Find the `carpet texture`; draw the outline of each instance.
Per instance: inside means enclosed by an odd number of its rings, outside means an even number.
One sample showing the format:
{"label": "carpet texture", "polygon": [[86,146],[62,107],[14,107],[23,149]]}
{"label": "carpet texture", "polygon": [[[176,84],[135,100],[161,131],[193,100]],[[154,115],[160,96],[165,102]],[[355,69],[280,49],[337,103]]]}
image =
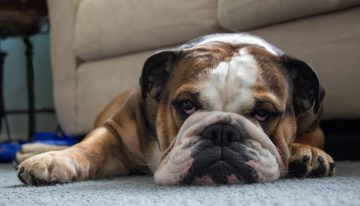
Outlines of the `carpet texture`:
{"label": "carpet texture", "polygon": [[62,185],[47,186],[41,187],[23,186],[16,176],[16,172],[11,165],[4,164],[0,165],[0,206],[15,205],[99,205],[133,205],[140,206],[145,205],[184,206],[189,205],[193,206],[200,205],[245,205],[249,206],[280,205],[302,205],[327,205],[342,206],[349,205],[360,206],[360,162],[337,162],[336,175],[330,178],[304,179],[284,179],[271,183],[261,184],[222,186],[159,186],[153,183],[152,177],[135,176],[119,178],[108,180],[102,180],[81,182]]}

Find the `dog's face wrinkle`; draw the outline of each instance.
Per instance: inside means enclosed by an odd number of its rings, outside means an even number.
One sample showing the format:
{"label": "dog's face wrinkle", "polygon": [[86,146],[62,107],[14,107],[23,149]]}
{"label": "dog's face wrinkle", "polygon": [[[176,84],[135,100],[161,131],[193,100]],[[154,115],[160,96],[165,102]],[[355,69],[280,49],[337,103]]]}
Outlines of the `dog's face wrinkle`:
{"label": "dog's face wrinkle", "polygon": [[[169,80],[166,85],[167,91],[163,91],[168,102],[172,94],[180,85],[203,83],[203,77],[200,81],[196,80],[199,76],[207,76],[212,68],[215,68],[221,61],[228,61],[238,52],[240,48],[246,48],[249,54],[253,55],[261,65],[267,65],[266,70],[275,66],[268,65],[273,61],[278,60],[276,56],[268,52],[266,52],[264,48],[256,45],[246,44],[234,46],[230,44],[219,42],[211,42],[198,46],[192,47],[183,51],[181,57],[174,66],[175,67],[169,77]],[[218,110],[214,106],[210,104],[208,100],[203,100],[202,102],[205,109],[214,110]],[[178,127],[184,122],[175,116],[174,119]],[[271,76],[268,78],[270,82],[266,86],[277,85],[279,83],[274,83]],[[270,72],[277,76],[279,72]],[[261,73],[266,75],[267,72]],[[224,111],[223,109],[218,111]]]}
{"label": "dog's face wrinkle", "polygon": [[[183,60],[179,60],[182,64],[177,64],[181,67],[173,69],[173,72],[168,83],[167,91],[165,91],[166,95],[166,101],[173,101],[174,92],[178,88],[184,85],[194,85],[194,87],[201,87],[201,85],[205,80],[209,78],[209,73],[220,63],[221,58],[217,57],[213,57],[217,55],[213,53],[209,55],[218,60],[214,61],[218,63],[215,64],[211,63],[203,63],[205,62],[202,57],[198,57],[196,53],[200,51],[203,52],[207,50],[203,49],[193,49],[195,54],[191,55],[190,56],[191,52],[187,52],[189,56],[188,59]],[[202,105],[202,109],[212,111],[216,110],[221,111],[225,111],[222,109],[220,109],[211,104],[211,98],[204,99],[202,94],[197,99]],[[183,122],[176,121],[179,126]],[[206,91],[206,88],[201,89]],[[238,114],[241,111],[237,111]],[[230,59],[226,60],[229,61]]]}

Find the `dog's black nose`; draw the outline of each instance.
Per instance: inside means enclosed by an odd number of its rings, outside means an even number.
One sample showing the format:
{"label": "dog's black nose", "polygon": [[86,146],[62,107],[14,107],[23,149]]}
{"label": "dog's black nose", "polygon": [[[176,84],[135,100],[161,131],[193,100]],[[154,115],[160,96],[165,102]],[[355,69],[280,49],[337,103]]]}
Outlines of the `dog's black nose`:
{"label": "dog's black nose", "polygon": [[202,134],[201,137],[205,139],[209,139],[212,140],[215,145],[220,146],[226,146],[233,142],[239,142],[241,139],[241,132],[239,129],[232,125],[226,124],[213,124],[204,129]]}

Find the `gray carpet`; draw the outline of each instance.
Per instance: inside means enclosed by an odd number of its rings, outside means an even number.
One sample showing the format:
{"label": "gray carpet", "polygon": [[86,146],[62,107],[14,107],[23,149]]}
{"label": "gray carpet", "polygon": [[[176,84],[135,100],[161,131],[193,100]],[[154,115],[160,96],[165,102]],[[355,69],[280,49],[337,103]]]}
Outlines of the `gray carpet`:
{"label": "gray carpet", "polygon": [[182,206],[189,205],[193,206],[198,205],[257,205],[261,206],[266,205],[327,205],[342,206],[349,205],[360,206],[360,162],[337,162],[337,175],[330,178],[308,179],[285,179],[272,183],[244,185],[222,186],[209,187],[205,186],[159,186],[154,184],[151,177],[144,177],[138,176],[118,178],[111,180],[104,180],[81,182],[63,185],[48,186],[42,187],[23,186],[17,178],[14,169],[9,165],[0,164],[0,206],[13,205],[117,205],[151,205]]}

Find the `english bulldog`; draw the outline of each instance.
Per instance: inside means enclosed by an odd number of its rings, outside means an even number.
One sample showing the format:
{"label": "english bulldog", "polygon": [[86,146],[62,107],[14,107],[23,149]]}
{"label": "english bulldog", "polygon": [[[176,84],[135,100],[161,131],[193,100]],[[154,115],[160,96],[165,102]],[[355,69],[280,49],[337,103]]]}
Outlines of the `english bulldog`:
{"label": "english bulldog", "polygon": [[[114,99],[98,117],[94,128],[83,141],[71,147],[55,151],[50,151],[27,158],[18,165],[18,177],[24,184],[43,185],[128,175],[136,173],[153,174],[155,182],[159,184],[198,184],[203,185],[266,182],[273,181],[285,177],[314,177],[331,176],[334,172],[334,161],[323,149],[324,135],[319,125],[319,117],[321,113],[324,93],[315,70],[303,61],[292,57],[257,36],[241,33],[207,35],[186,43],[178,47],[157,52],[145,60],[139,85]],[[25,146],[22,152],[26,152]]]}

